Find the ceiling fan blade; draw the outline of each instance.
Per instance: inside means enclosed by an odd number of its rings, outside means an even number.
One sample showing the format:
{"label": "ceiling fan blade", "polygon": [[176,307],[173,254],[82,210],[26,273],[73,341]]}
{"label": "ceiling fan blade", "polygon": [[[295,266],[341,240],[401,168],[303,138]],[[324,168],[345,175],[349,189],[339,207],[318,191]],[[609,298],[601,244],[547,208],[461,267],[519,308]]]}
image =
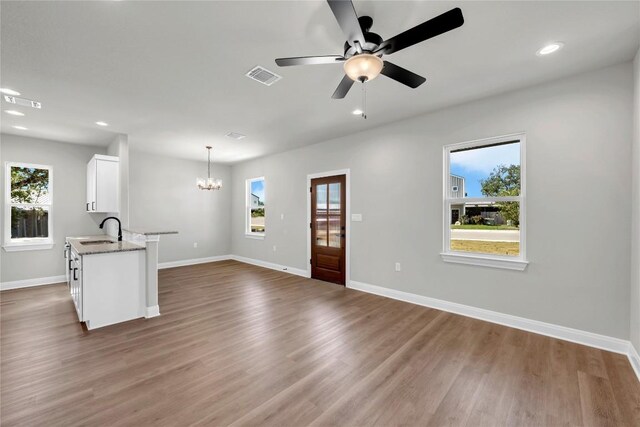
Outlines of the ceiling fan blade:
{"label": "ceiling fan blade", "polygon": [[286,66],[303,65],[309,65],[326,64],[339,63],[346,60],[345,58],[339,55],[327,55],[325,56],[313,56],[301,57],[279,58],[275,60],[276,64],[282,67]]}
{"label": "ceiling fan blade", "polygon": [[460,8],[454,8],[434,18],[416,26],[385,41],[381,44],[377,51],[386,54],[390,54],[419,43],[459,27],[463,25],[464,19]]}
{"label": "ceiling fan blade", "polygon": [[354,82],[349,76],[345,75],[339,84],[332,96],[333,99],[340,99],[344,98],[350,89]]}
{"label": "ceiling fan blade", "polygon": [[364,36],[353,4],[350,0],[327,0],[328,3],[334,15],[348,42],[351,46],[355,46],[354,42],[357,41],[362,46],[364,46],[365,42]]}
{"label": "ceiling fan blade", "polygon": [[416,88],[425,82],[427,80],[425,78],[401,67],[394,64],[388,61],[384,61],[384,67],[380,73],[388,77],[412,88]]}

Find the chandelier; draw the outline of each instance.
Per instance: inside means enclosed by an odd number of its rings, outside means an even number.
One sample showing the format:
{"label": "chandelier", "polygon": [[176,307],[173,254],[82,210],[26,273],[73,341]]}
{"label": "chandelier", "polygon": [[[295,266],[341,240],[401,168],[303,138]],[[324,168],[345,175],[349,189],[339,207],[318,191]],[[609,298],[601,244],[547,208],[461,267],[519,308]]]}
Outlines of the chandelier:
{"label": "chandelier", "polygon": [[212,147],[210,146],[206,146],[208,153],[208,174],[206,179],[202,178],[197,178],[197,185],[199,189],[204,190],[218,190],[222,188],[222,180],[217,178],[211,178],[211,162],[210,155]]}

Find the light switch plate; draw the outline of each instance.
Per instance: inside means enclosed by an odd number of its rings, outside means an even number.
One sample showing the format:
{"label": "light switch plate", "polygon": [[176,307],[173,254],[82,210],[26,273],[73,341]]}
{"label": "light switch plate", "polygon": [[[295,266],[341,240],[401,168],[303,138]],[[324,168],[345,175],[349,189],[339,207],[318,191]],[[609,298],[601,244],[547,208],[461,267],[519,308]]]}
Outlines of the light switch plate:
{"label": "light switch plate", "polygon": [[361,222],[362,220],[362,214],[351,214],[351,220],[354,222]]}

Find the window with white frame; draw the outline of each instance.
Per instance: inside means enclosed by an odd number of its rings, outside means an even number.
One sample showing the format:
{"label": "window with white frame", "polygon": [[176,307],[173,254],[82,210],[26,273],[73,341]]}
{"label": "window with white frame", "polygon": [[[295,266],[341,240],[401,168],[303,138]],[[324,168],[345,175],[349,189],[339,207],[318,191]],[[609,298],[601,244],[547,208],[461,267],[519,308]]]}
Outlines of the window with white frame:
{"label": "window with white frame", "polygon": [[265,206],[265,180],[263,176],[258,178],[248,179],[246,182],[246,234],[249,236],[255,236],[260,237],[265,235]]}
{"label": "window with white frame", "polygon": [[52,247],[53,243],[52,234],[52,203],[53,199],[52,172],[51,166],[6,162],[5,167],[5,239],[4,246],[6,250],[37,249],[44,249]]}
{"label": "window with white frame", "polygon": [[444,146],[444,239],[442,256],[445,261],[523,270],[526,266],[525,245],[525,134],[518,134]]}

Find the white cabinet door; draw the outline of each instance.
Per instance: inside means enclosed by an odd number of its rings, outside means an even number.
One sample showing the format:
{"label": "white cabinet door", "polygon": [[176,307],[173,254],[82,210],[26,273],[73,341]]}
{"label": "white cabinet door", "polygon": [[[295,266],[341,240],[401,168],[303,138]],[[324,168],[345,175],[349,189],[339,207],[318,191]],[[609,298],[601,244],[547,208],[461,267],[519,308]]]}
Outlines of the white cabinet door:
{"label": "white cabinet door", "polygon": [[107,160],[96,160],[96,212],[119,212],[119,162]]}
{"label": "white cabinet door", "polygon": [[86,210],[90,212],[95,211],[96,205],[96,160],[94,156],[87,165],[87,187]]}
{"label": "white cabinet door", "polygon": [[118,157],[99,155],[95,155],[87,165],[87,203],[86,208],[89,212],[112,213],[119,213],[119,161]]}

